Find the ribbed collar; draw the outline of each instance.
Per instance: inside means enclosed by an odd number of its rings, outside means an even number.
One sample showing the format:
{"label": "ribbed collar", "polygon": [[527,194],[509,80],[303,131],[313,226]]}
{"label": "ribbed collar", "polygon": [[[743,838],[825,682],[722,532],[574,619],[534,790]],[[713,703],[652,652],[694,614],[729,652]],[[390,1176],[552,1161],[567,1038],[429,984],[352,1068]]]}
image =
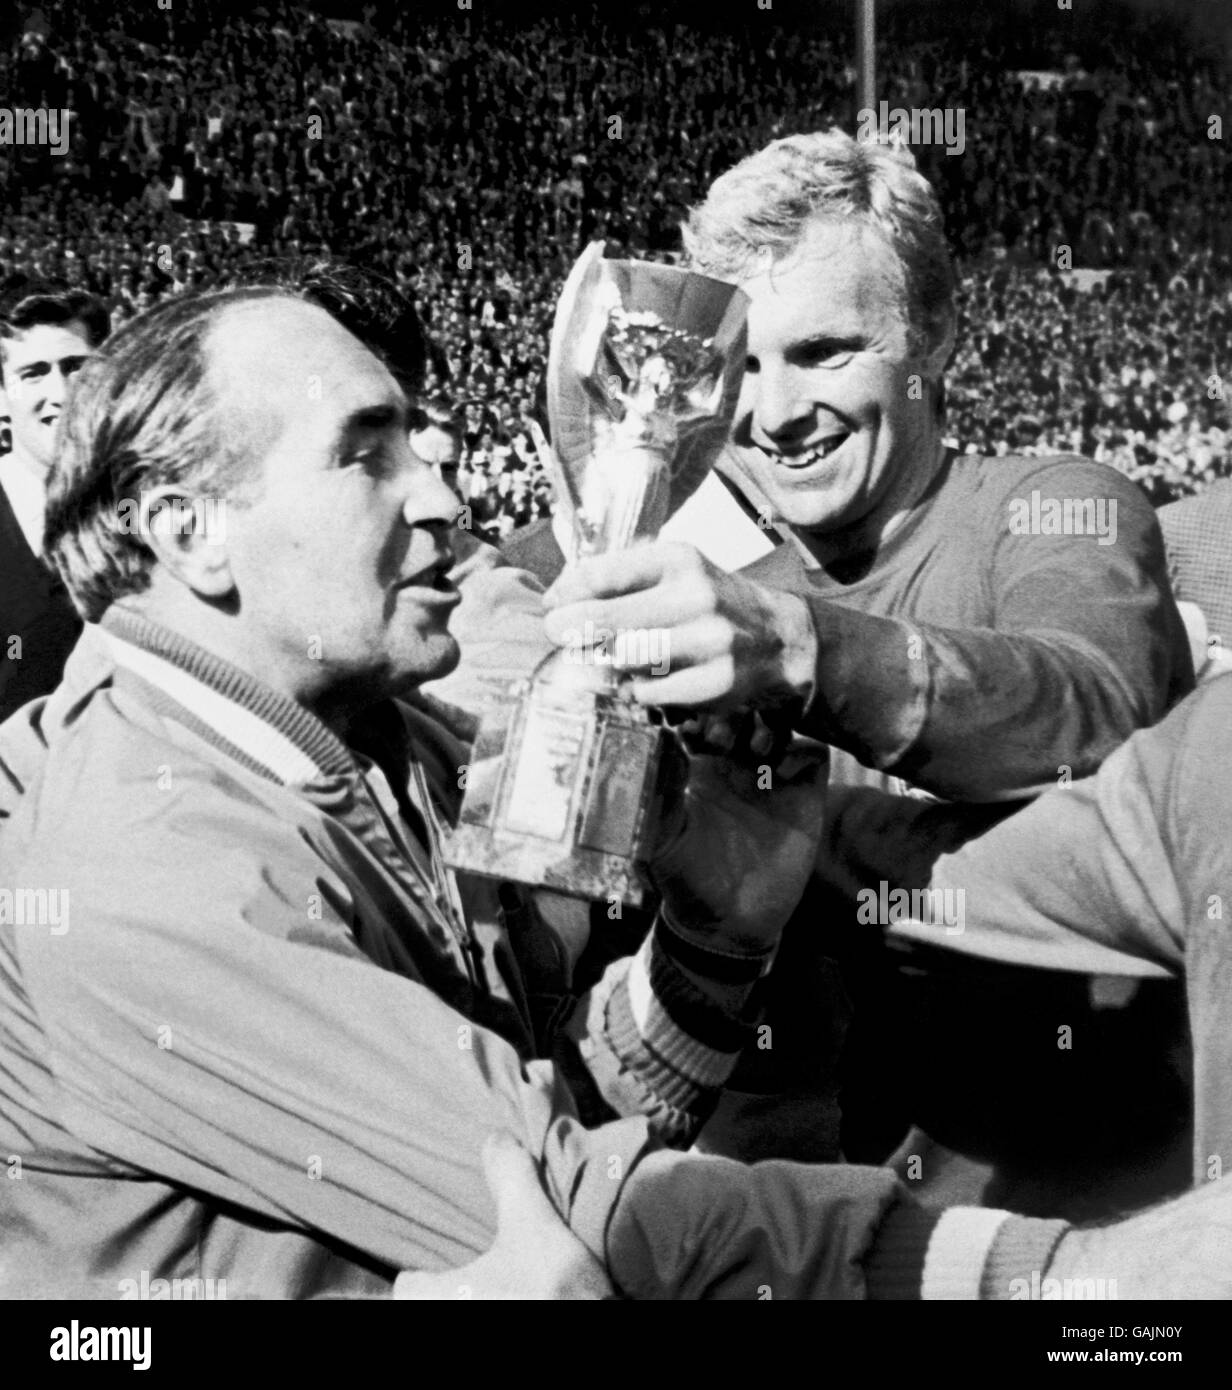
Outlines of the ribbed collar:
{"label": "ribbed collar", "polygon": [[231,663],[173,631],[115,605],[101,619],[117,663],[150,682],[193,715],[194,719],[286,784],[301,785],[321,777],[353,776],[358,769],[349,747],[301,704],[269,687]]}

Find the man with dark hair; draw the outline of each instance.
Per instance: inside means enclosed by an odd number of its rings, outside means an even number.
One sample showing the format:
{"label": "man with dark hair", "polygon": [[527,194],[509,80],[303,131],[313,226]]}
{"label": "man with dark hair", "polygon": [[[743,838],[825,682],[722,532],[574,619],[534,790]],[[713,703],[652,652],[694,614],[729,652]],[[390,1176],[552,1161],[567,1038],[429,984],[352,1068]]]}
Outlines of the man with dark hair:
{"label": "man with dark hair", "polygon": [[11,451],[0,459],[0,721],[31,699],[48,692],[58,683],[66,659],[80,631],[80,623],[61,582],[41,561],[46,478],[55,445],[58,424],[72,379],[109,332],[109,318],[101,302],[81,291],[15,276],[0,291],[0,412],[11,421]]}
{"label": "man with dark hair", "polygon": [[236,287],[251,285],[279,288],[291,296],[317,304],[362,341],[385,364],[412,402],[423,388],[428,358],[436,350],[427,338],[413,305],[390,279],[373,270],[327,256],[287,256],[256,261],[228,282]]}
{"label": "man with dark hair", "polygon": [[458,493],[458,470],[461,451],[461,423],[451,405],[443,396],[434,395],[421,404],[412,418],[411,446],[416,455],[434,468],[441,479],[452,492]]}

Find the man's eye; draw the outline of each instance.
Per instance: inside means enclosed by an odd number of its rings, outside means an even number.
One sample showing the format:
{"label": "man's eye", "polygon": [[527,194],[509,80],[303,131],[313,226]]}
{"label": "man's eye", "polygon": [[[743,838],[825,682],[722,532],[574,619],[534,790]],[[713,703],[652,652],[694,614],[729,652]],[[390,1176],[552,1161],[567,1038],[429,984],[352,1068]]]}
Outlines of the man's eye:
{"label": "man's eye", "polygon": [[819,345],[808,350],[804,356],[809,365],[831,368],[839,368],[848,364],[854,357],[854,351],[848,348],[826,345]]}
{"label": "man's eye", "polygon": [[370,469],[379,468],[385,459],[385,450],[377,447],[353,451],[345,457],[344,462],[346,466],[356,466]]}

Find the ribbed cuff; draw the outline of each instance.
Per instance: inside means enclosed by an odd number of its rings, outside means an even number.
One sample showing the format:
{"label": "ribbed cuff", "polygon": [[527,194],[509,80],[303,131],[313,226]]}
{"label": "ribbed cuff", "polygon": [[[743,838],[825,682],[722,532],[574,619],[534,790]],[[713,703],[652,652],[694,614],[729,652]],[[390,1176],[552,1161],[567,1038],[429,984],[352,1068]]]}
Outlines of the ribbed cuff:
{"label": "ribbed cuff", "polygon": [[1019,1217],[1000,1210],[956,1207],[940,1211],[924,1208],[912,1199],[903,1198],[884,1217],[864,1264],[869,1300],[986,1300],[1039,1299],[1044,1275],[1061,1239],[1072,1229],[1068,1222]]}
{"label": "ribbed cuff", "polygon": [[[680,997],[667,1003],[651,988],[651,974],[661,974],[649,959],[660,952],[652,936],[646,942],[609,994],[604,1009],[603,1035],[623,1074],[633,1082],[641,1108],[671,1144],[689,1142],[714,1105],[719,1089],[726,1083],[753,1028],[737,1023],[710,1006],[705,1042],[683,1026],[673,1014],[689,996],[690,984],[682,978],[677,982]],[[717,1029],[734,1045],[730,1052],[715,1044]],[[703,1014],[701,996],[692,1001],[699,1017]],[[680,969],[667,961],[668,972]]]}
{"label": "ribbed cuff", "polygon": [[721,983],[738,985],[743,984],[752,985],[769,972],[775,956],[774,948],[753,954],[743,954],[719,949],[709,944],[703,945],[687,937],[683,930],[671,921],[665,909],[661,908],[654,926],[654,933],[662,950],[681,965],[698,975]]}
{"label": "ribbed cuff", "polygon": [[1072,1228],[1068,1222],[1013,1216],[998,1231],[989,1253],[980,1286],[980,1297],[986,1300],[1040,1299],[1043,1276],[1060,1241]]}
{"label": "ribbed cuff", "polygon": [[873,1246],[864,1261],[867,1295],[870,1300],[917,1300],[921,1298],[925,1263],[931,1239],[942,1213],[922,1207],[911,1198],[902,1198],[889,1212],[878,1227]]}
{"label": "ribbed cuff", "polygon": [[955,1206],[944,1210],[933,1234],[925,1262],[921,1297],[927,1301],[975,1301],[981,1297],[981,1282],[988,1256],[999,1230],[1010,1218],[1010,1213],[993,1209]]}
{"label": "ribbed cuff", "polygon": [[[643,971],[653,998],[675,1027],[710,1051],[733,1055],[738,1054],[752,1039],[754,1025],[759,1014],[756,1006],[750,1006],[748,996],[752,989],[744,990],[745,1006],[739,1015],[734,1015],[711,999],[691,982],[678,965],[662,948],[656,935],[635,957],[628,976],[631,996],[636,1005],[637,987]],[[656,1030],[646,1026],[647,1037],[653,1041]],[[647,1010],[647,1025],[653,1018],[653,1011]]]}

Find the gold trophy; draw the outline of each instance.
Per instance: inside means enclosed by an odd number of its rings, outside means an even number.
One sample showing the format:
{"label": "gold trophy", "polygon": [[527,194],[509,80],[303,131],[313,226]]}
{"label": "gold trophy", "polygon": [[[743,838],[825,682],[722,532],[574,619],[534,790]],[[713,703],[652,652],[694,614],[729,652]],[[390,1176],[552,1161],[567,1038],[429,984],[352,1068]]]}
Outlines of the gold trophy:
{"label": "gold trophy", "polygon": [[[675,267],[644,262],[604,260],[602,243],[594,243],[580,257],[566,282],[555,316],[548,368],[548,406],[557,501],[571,521],[571,561],[624,548],[655,537],[669,515],[698,488],[726,441],[744,370],[747,298],[733,286]],[[610,662],[623,640],[648,643],[656,634],[587,633],[547,658],[530,678],[513,683],[493,697],[480,720],[458,822],[446,847],[446,861],[454,868],[588,898],[641,905],[647,893],[646,855],[654,833],[655,797],[664,733],[659,716],[634,702]],[[671,658],[659,644],[664,668]]]}

